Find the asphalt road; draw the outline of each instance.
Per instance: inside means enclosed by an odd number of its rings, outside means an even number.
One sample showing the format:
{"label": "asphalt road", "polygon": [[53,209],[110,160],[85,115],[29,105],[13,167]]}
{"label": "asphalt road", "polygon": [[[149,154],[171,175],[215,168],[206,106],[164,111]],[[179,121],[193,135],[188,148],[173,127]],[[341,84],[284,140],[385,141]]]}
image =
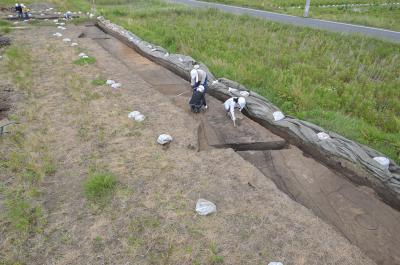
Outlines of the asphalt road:
{"label": "asphalt road", "polygon": [[253,9],[249,8],[232,6],[221,4],[190,0],[167,0],[167,2],[185,4],[193,7],[208,8],[215,8],[229,13],[238,14],[245,14],[260,18],[278,22],[313,28],[321,29],[329,31],[345,33],[353,33],[365,35],[376,38],[378,38],[400,43],[400,32],[358,25],[336,22],[317,19],[306,18],[283,14]]}

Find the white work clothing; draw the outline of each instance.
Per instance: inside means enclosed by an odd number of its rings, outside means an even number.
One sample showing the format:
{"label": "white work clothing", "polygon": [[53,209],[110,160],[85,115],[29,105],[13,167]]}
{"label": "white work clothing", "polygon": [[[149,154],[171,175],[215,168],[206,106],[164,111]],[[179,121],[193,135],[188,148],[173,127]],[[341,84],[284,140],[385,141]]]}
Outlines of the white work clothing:
{"label": "white work clothing", "polygon": [[241,112],[243,108],[238,104],[240,103],[235,102],[233,97],[225,101],[224,104],[225,111],[229,111],[231,115],[231,118],[234,122],[236,119],[236,118],[234,114],[234,109],[237,108],[238,108]]}
{"label": "white work clothing", "polygon": [[200,81],[200,84],[203,85],[205,84],[206,79],[207,75],[205,71],[201,69],[192,69],[190,74],[191,76],[191,85],[192,87]]}

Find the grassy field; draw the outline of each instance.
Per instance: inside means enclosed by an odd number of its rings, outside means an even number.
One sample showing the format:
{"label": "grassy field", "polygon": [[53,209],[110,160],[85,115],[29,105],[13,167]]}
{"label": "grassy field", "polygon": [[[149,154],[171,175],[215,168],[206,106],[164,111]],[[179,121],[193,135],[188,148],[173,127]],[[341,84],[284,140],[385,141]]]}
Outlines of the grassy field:
{"label": "grassy field", "polygon": [[[337,21],[364,25],[395,30],[399,31],[400,27],[399,23],[400,19],[400,5],[394,4],[380,5],[386,3],[396,3],[396,1],[372,0],[344,0],[340,1],[330,0],[320,0],[318,1],[312,0],[309,15],[309,17]],[[277,12],[299,16],[302,16],[304,11],[305,0],[290,0],[286,1],[272,0],[206,0],[204,1],[254,8],[264,10]],[[372,6],[352,6],[322,7],[324,5],[362,4],[375,4]]]}
{"label": "grassy field", "polygon": [[[187,54],[205,63],[217,77],[226,77],[239,82],[268,98],[287,113],[312,122],[381,151],[400,163],[400,103],[399,77],[400,69],[400,45],[358,36],[344,36],[339,34],[278,24],[243,16],[228,15],[214,10],[192,10],[182,6],[173,6],[161,1],[97,0],[98,12],[114,22],[123,26],[143,38],[166,48],[171,52]],[[88,7],[87,3],[80,0],[71,0],[64,4],[66,8]]]}

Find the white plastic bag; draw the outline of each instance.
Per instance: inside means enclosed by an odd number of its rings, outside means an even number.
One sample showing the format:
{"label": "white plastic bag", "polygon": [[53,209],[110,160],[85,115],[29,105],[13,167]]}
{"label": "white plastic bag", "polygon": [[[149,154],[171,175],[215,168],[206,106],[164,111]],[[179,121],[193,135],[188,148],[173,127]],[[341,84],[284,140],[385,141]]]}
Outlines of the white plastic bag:
{"label": "white plastic bag", "polygon": [[82,58],[83,57],[87,55],[84,53],[80,53],[78,56]]}
{"label": "white plastic bag", "polygon": [[135,121],[142,122],[145,118],[145,116],[144,115],[139,113],[139,114],[134,117]]}
{"label": "white plastic bag", "polygon": [[248,97],[250,95],[248,91],[240,91],[240,95],[244,97]]}
{"label": "white plastic bag", "polygon": [[157,141],[159,144],[164,145],[171,142],[174,139],[169,135],[165,134],[161,134],[158,138]]}
{"label": "white plastic bag", "polygon": [[203,199],[198,199],[197,203],[196,204],[196,212],[200,215],[208,215],[212,213],[216,212],[216,205],[213,203],[207,200]]}
{"label": "white plastic bag", "polygon": [[123,86],[119,83],[115,83],[110,86],[115,89],[120,87]]}
{"label": "white plastic bag", "polygon": [[319,132],[318,134],[317,132],[317,136],[319,140],[326,140],[331,138],[327,133],[323,132]]}
{"label": "white plastic bag", "polygon": [[381,165],[385,167],[385,168],[389,168],[390,162],[390,160],[388,158],[384,157],[374,157],[373,160],[375,160],[377,162]]}
{"label": "white plastic bag", "polygon": [[134,112],[130,112],[128,115],[129,118],[132,119],[136,119],[134,118],[138,115],[140,115],[142,114],[138,111],[132,111]]}
{"label": "white plastic bag", "polygon": [[277,111],[273,113],[273,116],[275,121],[279,121],[285,118],[284,114],[280,111]]}
{"label": "white plastic bag", "polygon": [[107,85],[111,85],[115,84],[115,81],[113,80],[107,80],[106,83]]}

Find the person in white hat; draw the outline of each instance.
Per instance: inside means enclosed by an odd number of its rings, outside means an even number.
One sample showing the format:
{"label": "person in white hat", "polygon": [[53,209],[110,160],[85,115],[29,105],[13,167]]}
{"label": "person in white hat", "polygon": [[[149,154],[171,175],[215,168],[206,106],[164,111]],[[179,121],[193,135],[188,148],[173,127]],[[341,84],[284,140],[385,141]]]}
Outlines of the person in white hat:
{"label": "person in white hat", "polygon": [[199,68],[201,67],[197,64],[196,63],[193,67],[193,68],[190,73],[191,77],[191,87],[194,89],[201,85],[205,88],[205,92],[207,88],[207,75],[205,71]]}
{"label": "person in white hat", "polygon": [[231,118],[235,128],[236,126],[236,118],[234,112],[236,108],[241,112],[246,105],[246,101],[244,97],[232,97],[230,98],[224,102],[224,108],[225,110]]}

